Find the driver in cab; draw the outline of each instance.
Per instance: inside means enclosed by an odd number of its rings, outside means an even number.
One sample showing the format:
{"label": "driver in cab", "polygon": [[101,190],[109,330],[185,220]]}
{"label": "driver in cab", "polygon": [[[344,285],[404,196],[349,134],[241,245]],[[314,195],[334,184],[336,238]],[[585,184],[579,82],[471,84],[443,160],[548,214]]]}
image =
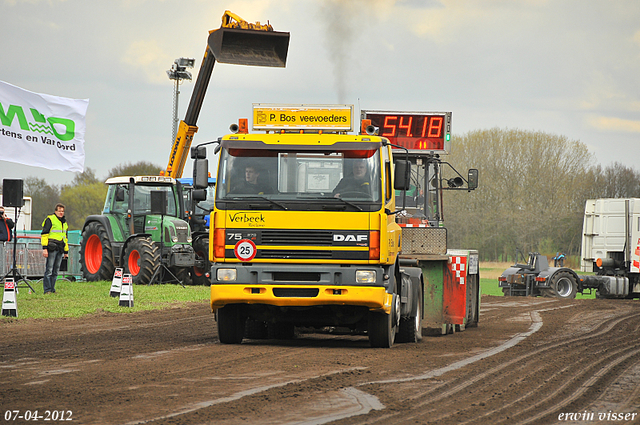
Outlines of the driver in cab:
{"label": "driver in cab", "polygon": [[231,190],[230,193],[239,194],[251,194],[262,195],[268,193],[272,193],[272,191],[267,184],[263,182],[260,176],[261,174],[257,166],[250,165],[245,166],[244,180]]}
{"label": "driver in cab", "polygon": [[370,196],[370,181],[367,170],[367,165],[365,159],[358,159],[353,161],[353,175],[343,177],[336,187],[334,188],[333,193],[336,198],[349,194],[351,195]]}

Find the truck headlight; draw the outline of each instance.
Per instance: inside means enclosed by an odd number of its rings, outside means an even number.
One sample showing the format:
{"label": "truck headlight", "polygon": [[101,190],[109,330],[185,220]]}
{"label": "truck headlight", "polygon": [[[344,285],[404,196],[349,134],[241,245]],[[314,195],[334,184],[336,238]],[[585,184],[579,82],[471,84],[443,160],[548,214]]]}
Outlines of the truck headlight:
{"label": "truck headlight", "polygon": [[376,281],[376,271],[372,270],[356,270],[356,282],[362,284],[368,284],[375,283]]}
{"label": "truck headlight", "polygon": [[216,276],[218,281],[236,281],[237,277],[237,270],[235,269],[217,269]]}

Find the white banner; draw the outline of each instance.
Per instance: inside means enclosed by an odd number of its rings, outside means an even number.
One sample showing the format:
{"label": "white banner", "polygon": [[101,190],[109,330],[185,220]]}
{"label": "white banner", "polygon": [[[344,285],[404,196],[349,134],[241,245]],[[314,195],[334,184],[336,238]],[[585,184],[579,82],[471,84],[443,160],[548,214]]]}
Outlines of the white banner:
{"label": "white banner", "polygon": [[85,118],[89,100],[85,99],[80,100],[30,92],[0,80],[0,160],[55,170],[84,172],[85,155],[84,150]]}

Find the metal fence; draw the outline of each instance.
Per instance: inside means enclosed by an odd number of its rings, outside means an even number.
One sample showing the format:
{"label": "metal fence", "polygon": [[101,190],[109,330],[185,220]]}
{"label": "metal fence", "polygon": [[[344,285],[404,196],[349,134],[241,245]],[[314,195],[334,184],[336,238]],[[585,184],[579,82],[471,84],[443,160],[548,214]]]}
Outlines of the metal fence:
{"label": "metal fence", "polygon": [[[16,271],[24,278],[30,280],[37,280],[43,278],[45,271],[46,259],[42,254],[42,247],[39,236],[30,236],[18,235],[15,245],[16,247]],[[58,276],[67,278],[71,280],[79,280],[82,275],[79,259],[80,259],[80,245],[70,243],[67,271],[60,271]],[[0,242],[0,278],[11,272],[13,268],[13,263],[14,241],[4,243]]]}

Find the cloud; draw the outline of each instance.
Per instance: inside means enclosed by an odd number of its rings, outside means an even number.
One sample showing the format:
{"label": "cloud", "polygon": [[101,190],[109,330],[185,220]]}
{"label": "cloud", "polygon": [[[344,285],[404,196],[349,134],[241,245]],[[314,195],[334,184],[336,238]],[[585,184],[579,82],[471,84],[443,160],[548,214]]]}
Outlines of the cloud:
{"label": "cloud", "polygon": [[640,133],[640,120],[628,120],[615,117],[595,116],[589,117],[589,123],[591,126],[600,130],[614,131],[618,132],[623,131],[623,132]]}
{"label": "cloud", "polygon": [[146,80],[155,84],[166,84],[167,78],[165,74],[157,72],[160,69],[169,69],[173,61],[162,47],[158,40],[139,40],[130,44],[121,60],[124,63],[144,73]]}

